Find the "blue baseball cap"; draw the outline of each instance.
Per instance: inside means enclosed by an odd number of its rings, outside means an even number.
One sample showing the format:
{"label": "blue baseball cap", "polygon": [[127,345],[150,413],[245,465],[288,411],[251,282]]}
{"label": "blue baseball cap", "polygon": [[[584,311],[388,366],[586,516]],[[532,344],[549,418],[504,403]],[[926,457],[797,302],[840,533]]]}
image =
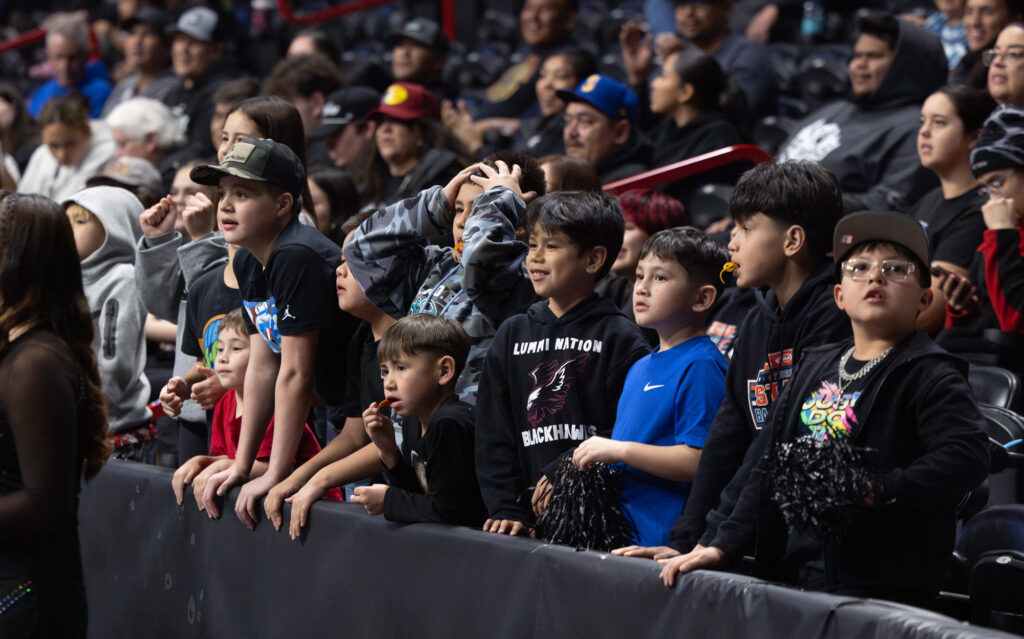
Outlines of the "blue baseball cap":
{"label": "blue baseball cap", "polygon": [[635,125],[638,113],[638,98],[628,86],[609,77],[598,74],[594,74],[584,79],[573,91],[563,90],[555,90],[558,97],[566,102],[583,102],[595,108],[613,120],[627,119],[631,126]]}

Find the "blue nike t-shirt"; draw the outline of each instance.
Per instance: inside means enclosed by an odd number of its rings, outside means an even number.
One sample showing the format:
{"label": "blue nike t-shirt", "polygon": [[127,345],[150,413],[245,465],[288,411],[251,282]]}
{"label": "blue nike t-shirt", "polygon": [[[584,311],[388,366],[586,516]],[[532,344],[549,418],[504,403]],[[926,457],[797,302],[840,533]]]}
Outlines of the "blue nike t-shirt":
{"label": "blue nike t-shirt", "polygon": [[[685,445],[702,449],[711,424],[725,396],[725,374],[727,362],[710,338],[700,335],[663,352],[657,351],[637,361],[627,375],[618,406],[616,421],[611,438],[618,441],[630,441],[659,446]],[[647,546],[666,545],[671,527],[682,513],[690,487],[690,482],[674,482],[625,466],[623,494],[638,530],[638,543]]]}

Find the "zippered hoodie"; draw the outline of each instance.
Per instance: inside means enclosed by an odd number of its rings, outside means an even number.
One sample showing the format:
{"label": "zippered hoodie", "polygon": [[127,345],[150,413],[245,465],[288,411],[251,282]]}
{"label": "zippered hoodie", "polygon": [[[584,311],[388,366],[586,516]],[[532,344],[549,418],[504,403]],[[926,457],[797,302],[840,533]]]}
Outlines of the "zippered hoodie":
{"label": "zippered hoodie", "polygon": [[149,382],[145,376],[146,352],[144,328],[147,313],[136,292],[134,268],[136,243],[142,235],[139,219],[144,207],[132,193],[120,187],[98,186],[79,191],[63,202],[64,208],[73,203],[90,211],[103,226],[106,236],[102,245],[81,262],[84,289],[94,321],[95,334],[92,346],[96,355],[106,401],[111,434],[117,434],[143,426],[151,418],[147,403],[150,393]]}
{"label": "zippered hoodie", "polygon": [[489,517],[532,523],[531,489],[550,464],[593,434],[609,437],[616,419],[616,409],[626,375],[633,363],[651,351],[642,330],[622,314],[612,301],[593,295],[557,318],[550,310],[547,299],[533,304],[526,313],[513,316],[502,323],[486,355],[477,402],[475,454],[479,484]]}
{"label": "zippered hoodie", "polygon": [[843,191],[858,198],[867,209],[892,210],[897,207],[905,208],[936,186],[935,175],[921,167],[916,148],[921,103],[946,82],[947,73],[945,56],[939,37],[920,27],[900,19],[898,36],[891,65],[876,90],[867,96],[833,101],[816,110],[795,126],[795,134],[784,143],[778,161],[797,159],[819,162],[836,173]]}
{"label": "zippered hoodie", "polygon": [[[825,573],[830,586],[862,588],[891,587],[933,595],[939,590],[954,546],[956,505],[961,498],[985,479],[989,468],[988,440],[984,430],[985,422],[966,383],[967,364],[938,347],[925,333],[914,333],[901,343],[889,362],[858,398],[854,410],[859,428],[852,435],[852,443],[863,451],[865,465],[880,477],[873,488],[874,506],[855,508],[849,513],[850,529],[841,541],[830,539],[824,542]],[[729,520],[723,523],[711,544],[735,555],[756,528],[757,538],[756,560],[759,577],[782,579],[788,571],[781,561],[786,549],[786,530],[778,510],[767,494],[767,484],[761,481],[770,457],[761,456]],[[765,450],[771,450],[771,441],[791,441],[797,436],[803,402],[821,382],[842,353],[852,346],[852,340],[807,350],[793,380],[780,399]]]}
{"label": "zippered hoodie", "polygon": [[455,258],[451,247],[424,244],[424,238],[451,234],[453,213],[441,186],[435,186],[377,212],[362,223],[345,248],[345,262],[368,299],[382,311],[398,319],[409,313],[427,313],[447,317],[461,324],[470,337],[471,347],[465,367],[456,385],[456,391],[464,403],[475,404],[481,369],[487,349],[498,327],[504,319],[527,308],[536,298],[531,284],[524,276],[522,265],[528,247],[516,238],[515,231],[526,204],[505,186],[489,190],[478,197],[466,222],[461,258]]}
{"label": "zippered hoodie", "polygon": [[729,512],[727,493],[738,495],[746,478],[738,472],[754,439],[770,422],[774,402],[789,379],[805,348],[841,340],[852,334],[849,318],[836,306],[833,297],[835,279],[833,263],[828,262],[812,272],[782,310],[774,293],[767,289],[755,290],[755,305],[743,321],[726,374],[726,397],[711,426],[683,515],[673,528],[670,537],[670,545],[683,552],[691,550],[705,533],[705,527],[712,531]]}

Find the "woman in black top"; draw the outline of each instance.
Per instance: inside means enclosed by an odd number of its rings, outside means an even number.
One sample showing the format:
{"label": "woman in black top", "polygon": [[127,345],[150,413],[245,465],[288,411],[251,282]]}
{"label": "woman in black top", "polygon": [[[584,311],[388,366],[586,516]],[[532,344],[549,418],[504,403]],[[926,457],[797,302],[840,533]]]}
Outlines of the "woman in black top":
{"label": "woman in black top", "polygon": [[82,288],[81,273],[71,225],[60,206],[42,197],[0,192],[0,439],[0,637],[86,637],[86,604],[77,529],[77,501],[80,479],[94,477],[108,456],[107,423],[96,362],[91,347],[93,325]]}
{"label": "woman in black top", "polygon": [[657,167],[669,164],[727,146],[742,143],[744,138],[730,120],[729,111],[738,107],[741,97],[729,83],[722,69],[713,57],[692,49],[688,49],[670,55],[664,62],[660,72],[651,83],[650,110],[665,117],[650,133],[654,150],[652,165]]}
{"label": "woman in black top", "polygon": [[[987,200],[971,171],[970,155],[985,120],[997,104],[985,91],[959,85],[944,87],[927,98],[922,107],[917,146],[921,165],[939,176],[940,186],[922,197],[914,206],[911,213],[925,228],[932,250],[932,265],[965,277],[986,226],[980,208]],[[932,286],[934,301],[919,317],[917,328],[935,333],[944,325],[946,299],[938,281]]]}

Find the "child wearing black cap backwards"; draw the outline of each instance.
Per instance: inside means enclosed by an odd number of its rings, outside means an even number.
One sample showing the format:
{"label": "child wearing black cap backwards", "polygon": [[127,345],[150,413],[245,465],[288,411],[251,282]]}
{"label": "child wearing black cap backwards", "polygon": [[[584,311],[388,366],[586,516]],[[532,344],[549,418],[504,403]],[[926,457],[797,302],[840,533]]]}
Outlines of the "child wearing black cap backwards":
{"label": "child wearing black cap backwards", "polygon": [[258,519],[257,502],[289,474],[315,391],[328,407],[328,421],[335,421],[343,402],[345,357],[339,357],[351,335],[351,319],[338,308],[335,295],[335,270],[341,249],[316,230],[297,222],[306,180],[302,163],[289,147],[271,140],[244,138],[233,146],[219,165],[200,165],[190,172],[194,182],[219,186],[218,221],[227,242],[241,246],[233,261],[250,335],[250,361],[244,383],[243,421],[234,466],[208,478],[203,503],[212,518],[219,515],[215,497],[226,493],[233,486],[247,481],[261,440],[272,416],[275,426],[268,471],[244,485],[234,507],[239,519],[252,529]]}
{"label": "child wearing black cap backwards", "polygon": [[[844,511],[849,525],[843,536],[821,540],[783,528],[778,508],[763,476],[776,461],[780,449],[771,443],[727,522],[722,524],[712,544],[663,562],[662,580],[672,586],[677,574],[726,563],[749,536],[757,533],[756,568],[760,576],[839,594],[877,597],[924,605],[937,593],[953,548],[956,506],[961,497],[984,479],[988,468],[987,440],[982,430],[983,421],[964,378],[967,365],[936,346],[925,333],[913,331],[918,314],[931,302],[928,243],[924,231],[914,219],[899,214],[867,212],[847,216],[836,226],[833,245],[838,281],[834,291],[835,302],[850,318],[854,339],[805,351],[799,369],[778,400],[771,431],[775,444],[807,437],[819,441],[847,439],[858,448],[869,479],[852,488],[865,496]],[[815,469],[805,482],[821,481],[826,469]]]}

